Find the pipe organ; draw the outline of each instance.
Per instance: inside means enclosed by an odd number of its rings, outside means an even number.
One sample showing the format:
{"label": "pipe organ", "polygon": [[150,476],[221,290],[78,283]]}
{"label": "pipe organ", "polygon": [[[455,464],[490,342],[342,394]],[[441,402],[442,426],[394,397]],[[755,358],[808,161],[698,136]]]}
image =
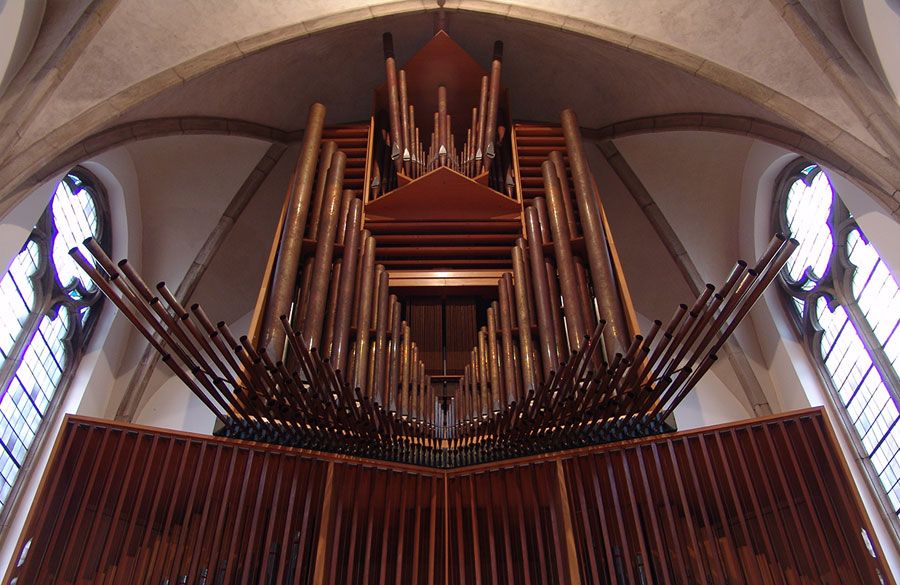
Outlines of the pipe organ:
{"label": "pipe organ", "polygon": [[[441,31],[402,68],[396,61],[390,34],[383,39],[384,86],[375,90],[373,116],[363,123],[327,127],[325,105],[311,105],[249,330],[244,334],[175,297],[164,282],[151,286],[124,260],[115,262],[92,240],[70,255],[162,356],[163,362],[218,419],[217,440],[74,419],[67,423],[40,496],[45,507],[33,513],[10,582],[197,583],[594,583],[817,582],[817,576],[868,583],[886,575],[881,559],[868,554],[860,537],[869,533],[820,413],[695,435],[674,436],[673,412],[715,362],[720,349],[798,245],[779,234],[755,263],[738,262],[721,283],[640,332],[596,179],[592,175],[575,112],[563,110],[557,123],[515,122],[502,83],[503,44],[497,41],[486,70]],[[813,479],[799,471],[822,455],[831,463]],[[767,460],[781,465],[778,479],[766,475]],[[778,446],[804,440],[789,457]],[[843,485],[841,498],[823,488],[831,482]]]}

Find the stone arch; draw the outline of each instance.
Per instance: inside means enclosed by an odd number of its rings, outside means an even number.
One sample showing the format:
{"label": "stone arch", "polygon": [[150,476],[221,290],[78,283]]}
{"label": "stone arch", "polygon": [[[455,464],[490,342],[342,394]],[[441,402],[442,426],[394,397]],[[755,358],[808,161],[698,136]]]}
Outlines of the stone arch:
{"label": "stone arch", "polygon": [[[808,137],[808,148],[818,150],[829,149],[858,169],[857,178],[862,179],[874,198],[896,217],[900,210],[900,170],[885,157],[806,106],[745,75],[679,48],[654,40],[590,21],[575,19],[546,10],[513,6],[499,0],[480,0],[476,2],[459,2],[455,8],[461,11],[502,16],[508,19],[524,21],[603,42],[656,59],[743,97],[791,122]],[[0,171],[0,213],[5,213],[31,189],[40,182],[39,170],[126,111],[172,87],[222,66],[277,45],[331,29],[391,15],[438,10],[423,6],[422,2],[400,0],[374,8],[368,7],[351,9],[324,17],[288,25],[223,45],[143,80],[90,108],[10,158]]]}

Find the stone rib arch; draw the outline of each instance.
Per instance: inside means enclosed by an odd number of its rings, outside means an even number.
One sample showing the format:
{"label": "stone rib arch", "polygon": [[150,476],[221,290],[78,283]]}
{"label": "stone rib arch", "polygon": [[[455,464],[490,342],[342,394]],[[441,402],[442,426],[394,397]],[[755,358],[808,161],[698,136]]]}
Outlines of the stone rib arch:
{"label": "stone rib arch", "polygon": [[[603,42],[655,59],[736,94],[792,122],[819,149],[828,148],[857,168],[867,186],[874,190],[879,203],[896,216],[900,207],[900,169],[877,151],[802,104],[745,75],[676,47],[596,23],[571,18],[544,10],[511,6],[495,0],[486,0],[475,3],[460,2],[450,7],[465,12],[502,16],[510,20],[524,21]],[[421,2],[399,1],[378,6],[355,9],[304,22],[298,22],[223,45],[149,77],[92,106],[21,151],[12,154],[0,172],[0,213],[5,213],[33,187],[38,184],[37,172],[62,153],[110,123],[123,113],[170,88],[220,67],[277,45],[342,26],[388,16],[429,11]]]}

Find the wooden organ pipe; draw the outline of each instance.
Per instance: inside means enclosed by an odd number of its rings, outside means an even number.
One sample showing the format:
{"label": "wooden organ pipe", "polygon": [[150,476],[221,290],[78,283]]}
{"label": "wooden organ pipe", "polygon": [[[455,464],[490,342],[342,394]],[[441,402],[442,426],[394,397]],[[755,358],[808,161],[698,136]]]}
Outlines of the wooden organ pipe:
{"label": "wooden organ pipe", "polygon": [[314,103],[309,109],[298,161],[290,185],[290,195],[281,235],[279,241],[278,252],[273,273],[270,292],[265,307],[261,334],[257,342],[257,346],[270,348],[275,355],[280,355],[284,352],[285,338],[279,324],[279,316],[290,314],[291,303],[294,298],[297,276],[300,264],[300,256],[312,192],[312,186],[316,169],[316,157],[319,149],[326,110],[322,104]]}

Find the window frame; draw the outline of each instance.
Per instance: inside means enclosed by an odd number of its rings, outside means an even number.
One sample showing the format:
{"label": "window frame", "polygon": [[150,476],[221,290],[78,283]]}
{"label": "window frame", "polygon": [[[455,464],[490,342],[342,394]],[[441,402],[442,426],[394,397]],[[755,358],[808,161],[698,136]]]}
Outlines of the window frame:
{"label": "window frame", "polygon": [[[56,426],[60,404],[64,402],[104,307],[105,297],[96,287],[91,291],[84,288],[78,279],[64,287],[57,278],[53,257],[53,244],[57,231],[52,216],[52,203],[58,186],[74,174],[91,194],[97,218],[97,241],[107,254],[111,251],[112,231],[108,193],[100,179],[83,166],[74,166],[55,184],[51,195],[33,230],[20,248],[20,252],[34,241],[38,248],[38,269],[28,278],[34,290],[34,301],[31,311],[10,351],[9,356],[0,367],[0,391],[13,382],[15,375],[45,316],[58,316],[60,308],[65,305],[69,312],[69,323],[62,342],[66,359],[53,395],[39,423],[33,439],[27,450],[5,503],[0,510],[0,541],[4,538],[12,516],[16,513],[25,487],[30,484],[36,459],[54,437],[50,429]],[[67,293],[76,289],[84,295],[81,300],[72,299]],[[90,311],[83,322],[79,312],[84,307]]]}
{"label": "window frame", "polygon": [[[821,349],[821,341],[825,331],[818,323],[815,313],[816,299],[824,296],[830,311],[839,305],[846,311],[849,324],[854,327],[895,405],[900,411],[900,379],[889,362],[873,330],[854,297],[852,283],[857,267],[850,261],[847,244],[850,233],[856,229],[867,243],[864,232],[841,199],[840,195],[829,180],[833,196],[831,211],[827,222],[832,238],[832,248],[826,269],[811,290],[802,290],[802,284],[809,275],[807,270],[798,282],[790,282],[783,269],[778,275],[779,297],[793,329],[824,386],[830,403],[842,422],[841,431],[853,450],[855,458],[863,470],[870,493],[878,504],[878,511],[891,529],[894,540],[900,542],[900,517],[894,509],[852,419],[826,366]],[[817,170],[809,175],[808,186],[818,173],[825,173],[825,169],[818,163],[804,157],[799,157],[786,165],[775,181],[775,194],[772,217],[773,232],[790,233],[786,215],[788,194],[795,181],[804,179],[800,171],[810,166],[816,166]],[[793,302],[795,298],[805,301],[802,315]]]}

